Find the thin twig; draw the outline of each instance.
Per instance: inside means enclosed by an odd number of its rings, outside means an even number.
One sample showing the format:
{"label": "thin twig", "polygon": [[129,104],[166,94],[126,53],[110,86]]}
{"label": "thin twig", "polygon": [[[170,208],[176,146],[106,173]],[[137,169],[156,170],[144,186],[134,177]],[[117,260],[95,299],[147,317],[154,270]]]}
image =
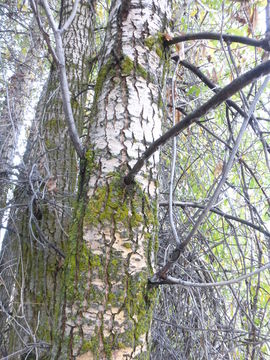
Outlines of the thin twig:
{"label": "thin twig", "polygon": [[[260,226],[256,225],[251,222],[229,214],[227,214],[220,210],[216,208],[211,208],[210,211],[227,219],[235,221],[241,223],[250,227],[262,233],[270,238],[270,233],[264,229]],[[205,206],[200,204],[189,202],[185,202],[177,201],[173,203],[173,206],[177,206],[182,208],[189,207],[194,208],[205,209]],[[167,207],[168,206],[168,202],[161,202],[160,201],[159,206],[163,207]]]}
{"label": "thin twig", "polygon": [[163,280],[154,280],[150,279],[149,282],[152,285],[170,284],[173,285],[180,285],[184,287],[195,287],[204,288],[213,287],[226,286],[242,282],[243,281],[260,273],[265,270],[270,269],[270,263],[267,263],[267,264],[261,267],[250,273],[246,274],[243,275],[237,278],[229,280],[217,282],[201,283],[197,283],[189,281],[186,281],[170,276]]}
{"label": "thin twig", "polygon": [[255,109],[257,103],[269,80],[270,76],[267,76],[258,91],[249,109],[248,114],[243,123],[240,130],[226,165],[224,167],[222,176],[214,192],[207,205],[201,213],[189,234],[187,235],[185,239],[171,254],[171,258],[160,271],[151,278],[150,282],[160,278],[167,279],[167,273],[172,266],[177,260],[197,231],[199,227],[217,200],[221,190],[227,179],[229,172],[233,166],[234,160],[236,154],[242,139],[251,116]]}
{"label": "thin twig", "polygon": [[61,28],[60,31],[61,34],[66,31],[73,21],[76,14],[79,3],[79,0],[76,0],[73,6],[72,11],[69,17]]}
{"label": "thin twig", "polygon": [[218,33],[206,32],[202,32],[200,33],[189,33],[179,36],[172,38],[171,40],[165,41],[165,45],[169,46],[172,45],[182,42],[192,40],[219,40],[222,38],[224,42],[229,43],[230,43],[234,42],[243,44],[256,47],[259,47],[269,52],[270,48],[269,44],[266,39],[258,40],[246,37]]}
{"label": "thin twig", "polygon": [[[172,158],[171,169],[170,183],[169,190],[169,215],[170,223],[175,241],[177,245],[180,245],[180,240],[177,233],[173,217],[173,187],[174,183],[175,171],[176,158],[177,148],[176,137],[174,137],[173,140]],[[172,92],[172,113],[173,127],[175,124],[175,114],[176,110],[175,99],[175,80],[177,72],[178,67],[180,62],[180,56],[175,67],[172,79],[172,86],[171,84]]]}
{"label": "thin twig", "polygon": [[166,143],[170,138],[176,136],[185,129],[195,122],[196,120],[205,115],[212,109],[216,107],[225,101],[240,90],[261,76],[270,73],[270,60],[267,61],[261,64],[232,81],[231,83],[226,86],[206,102],[170,129],[164,134],[150,145],[147,149],[137,161],[133,167],[125,177],[123,182],[127,185],[131,184],[134,180],[135,175],[138,173],[143,166],[145,161],[162,145]]}

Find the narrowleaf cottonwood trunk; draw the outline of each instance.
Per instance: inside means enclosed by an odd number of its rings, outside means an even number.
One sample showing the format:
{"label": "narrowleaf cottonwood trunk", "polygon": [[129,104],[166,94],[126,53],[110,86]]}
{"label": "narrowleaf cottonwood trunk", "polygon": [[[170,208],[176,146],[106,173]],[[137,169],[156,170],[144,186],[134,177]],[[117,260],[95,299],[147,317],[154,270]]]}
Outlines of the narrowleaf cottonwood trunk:
{"label": "narrowleaf cottonwood trunk", "polygon": [[[2,348],[3,355],[23,348],[27,353],[33,346],[33,357],[42,354],[41,347],[45,345],[47,356],[52,359],[82,358],[97,359],[116,359],[147,357],[152,309],[156,293],[147,288],[147,280],[152,271],[157,240],[156,234],[157,224],[157,176],[158,154],[151,158],[141,172],[136,183],[128,187],[123,184],[123,176],[149,144],[161,134],[163,68],[166,58],[162,38],[168,19],[168,5],[166,1],[114,1],[111,7],[109,21],[95,88],[95,94],[89,124],[86,158],[81,161],[78,192],[73,223],[70,229],[70,222],[63,209],[70,208],[70,198],[65,196],[74,191],[77,176],[76,159],[64,122],[60,94],[57,87],[57,72],[53,68],[49,81],[40,101],[36,122],[40,124],[45,141],[40,144],[31,134],[25,159],[29,167],[27,190],[21,195],[23,199],[28,199],[28,210],[17,212],[19,243],[10,235],[6,237],[3,260],[10,260],[15,254],[20,261],[14,269],[9,270],[3,266],[3,278],[16,276],[15,297],[11,307],[7,304],[6,310],[13,310],[13,317],[8,317],[9,332],[6,347]],[[65,38],[65,42],[68,78],[73,95],[79,93],[87,82],[88,70],[85,66],[88,48],[81,49],[81,44],[75,42],[87,37],[86,31],[90,25],[90,15],[85,13],[86,6],[81,5],[77,16]],[[73,102],[73,109],[79,130],[81,126],[85,96]],[[19,331],[20,338],[16,335],[17,325],[14,320],[18,321],[24,329]],[[12,287],[4,287],[10,297]],[[38,196],[45,190],[45,201]],[[60,254],[65,254],[65,261]]]}
{"label": "narrowleaf cottonwood trunk", "polygon": [[[41,340],[46,342],[45,353],[54,341],[54,335],[56,329],[60,290],[62,285],[59,281],[61,270],[62,253],[68,238],[69,228],[77,178],[78,165],[74,149],[67,131],[62,105],[61,94],[59,89],[58,70],[53,65],[46,85],[41,96],[31,131],[24,160],[25,168],[21,171],[20,178],[21,187],[16,188],[14,202],[26,205],[11,213],[9,226],[16,234],[9,232],[5,238],[1,255],[1,274],[3,281],[1,288],[1,322],[6,322],[7,333],[3,331],[3,338],[1,342],[1,355],[5,356],[21,349],[23,353],[33,352],[36,359],[42,352]],[[68,31],[64,34],[63,41],[65,49],[67,76],[69,80],[74,116],[80,135],[82,132],[89,68],[89,59],[91,52],[91,39],[93,35],[94,2],[90,8],[88,1],[81,1],[75,18]],[[67,0],[62,3],[61,16],[62,23],[69,16],[74,1]],[[14,283],[15,287],[14,299],[10,304]]]}
{"label": "narrowleaf cottonwood trunk", "polygon": [[67,305],[61,326],[62,334],[59,344],[62,348],[58,353],[61,359],[69,358],[86,359],[118,359],[147,357],[152,309],[154,304],[155,292],[147,288],[147,280],[152,271],[153,259],[157,242],[157,220],[156,215],[158,155],[150,159],[138,177],[136,183],[128,187],[124,185],[123,176],[149,144],[160,135],[162,112],[159,106],[161,100],[163,63],[165,58],[162,43],[162,37],[168,17],[167,1],[121,1],[117,0],[112,3],[102,57],[96,84],[94,101],[89,123],[88,149],[86,155],[86,160],[81,162],[81,170],[78,199],[74,223],[69,240],[69,247],[66,252],[63,300]]}

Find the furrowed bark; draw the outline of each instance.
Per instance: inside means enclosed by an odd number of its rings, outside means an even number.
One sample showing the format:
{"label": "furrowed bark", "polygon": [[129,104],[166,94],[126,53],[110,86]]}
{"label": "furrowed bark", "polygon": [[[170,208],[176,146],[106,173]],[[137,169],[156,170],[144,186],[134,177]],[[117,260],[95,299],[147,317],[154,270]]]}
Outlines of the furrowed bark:
{"label": "furrowed bark", "polygon": [[35,19],[33,19],[30,24],[31,28],[31,36],[32,42],[26,56],[21,53],[21,63],[18,64],[14,73],[10,79],[6,79],[5,100],[1,109],[0,124],[0,186],[1,190],[0,195],[0,226],[2,223],[2,219],[7,200],[8,188],[9,190],[11,184],[10,177],[15,173],[14,168],[14,158],[16,154],[16,148],[18,145],[18,137],[26,117],[27,109],[30,105],[29,99],[33,98],[32,93],[38,76],[40,76],[41,72],[38,65],[42,52],[41,39],[38,33],[38,28]]}
{"label": "furrowed bark", "polygon": [[149,349],[149,331],[155,294],[147,288],[147,278],[152,272],[157,225],[156,214],[158,153],[146,164],[135,186],[126,187],[122,180],[124,172],[136,162],[137,157],[145,151],[146,147],[160,135],[162,113],[158,106],[159,90],[158,77],[162,78],[163,49],[161,40],[157,49],[152,45],[158,41],[158,31],[164,31],[167,15],[167,1],[122,1],[116,0],[112,4],[104,47],[104,52],[98,75],[92,112],[89,122],[89,138],[85,164],[81,163],[82,167],[80,195],[77,206],[77,213],[70,241],[70,249],[67,255],[65,275],[66,321],[61,341],[67,344],[67,354],[62,353],[62,358],[93,359],[129,359],[146,357]]}
{"label": "furrowed bark", "polygon": [[[56,343],[55,338],[59,318],[64,304],[60,302],[63,259],[68,237],[72,208],[75,198],[78,165],[75,151],[67,131],[59,86],[57,68],[53,66],[45,89],[42,94],[36,117],[34,121],[24,160],[27,168],[26,174],[21,173],[20,179],[25,182],[23,194],[16,191],[15,201],[23,200],[28,206],[11,214],[18,225],[18,238],[10,234],[5,238],[2,268],[7,269],[2,274],[5,281],[8,270],[16,283],[14,301],[9,304],[8,309],[12,309],[12,315],[8,320],[8,329],[6,341],[5,355],[10,354],[30,343],[25,352],[31,351],[31,343],[46,341],[47,347],[43,348],[34,345],[33,356],[39,356],[43,353],[49,354],[50,359],[57,358],[58,347],[52,347]],[[82,133],[87,84],[89,71],[87,65],[91,50],[91,41],[93,26],[93,12],[87,1],[80,1],[76,16],[70,27],[63,37],[65,52],[67,76],[70,86],[73,110],[79,132]],[[65,1],[63,5],[63,21],[67,18],[73,6],[73,1]],[[11,269],[6,266],[7,260],[13,258],[18,259]],[[29,323],[30,333],[25,331],[28,327],[25,322]],[[11,288],[6,288],[9,295]],[[15,320],[22,326],[19,328]],[[23,308],[21,301],[23,297]]]}

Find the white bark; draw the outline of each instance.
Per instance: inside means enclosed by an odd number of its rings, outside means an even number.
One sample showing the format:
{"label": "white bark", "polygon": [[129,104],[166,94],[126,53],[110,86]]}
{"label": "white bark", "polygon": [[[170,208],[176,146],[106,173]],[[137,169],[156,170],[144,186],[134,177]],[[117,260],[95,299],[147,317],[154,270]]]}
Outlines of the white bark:
{"label": "white bark", "polygon": [[[162,89],[162,61],[161,57],[162,46],[159,42],[158,33],[163,31],[168,14],[166,1],[117,1],[112,4],[104,47],[104,51],[97,81],[94,103],[90,120],[88,162],[90,174],[82,232],[82,239],[78,236],[76,240],[76,249],[72,248],[66,263],[76,263],[75,270],[70,265],[67,282],[67,305],[66,337],[78,336],[83,340],[74,345],[71,356],[90,359],[129,359],[144,356],[149,349],[149,330],[153,303],[149,305],[146,299],[148,295],[147,278],[151,271],[156,235],[156,214],[158,153],[150,159],[141,172],[136,185],[126,188],[123,182],[123,176],[149,144],[160,136],[161,128],[162,112],[158,105],[159,96]],[[151,50],[145,45],[151,36],[156,43]],[[78,212],[78,232],[83,220]],[[84,300],[75,301],[79,297]]]}

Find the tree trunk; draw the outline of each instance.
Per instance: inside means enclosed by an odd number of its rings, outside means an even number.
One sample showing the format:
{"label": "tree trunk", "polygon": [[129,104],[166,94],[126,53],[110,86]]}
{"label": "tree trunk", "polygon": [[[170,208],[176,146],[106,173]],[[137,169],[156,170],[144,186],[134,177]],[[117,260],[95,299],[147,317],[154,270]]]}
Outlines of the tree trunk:
{"label": "tree trunk", "polygon": [[108,27],[96,85],[94,102],[90,119],[88,148],[85,161],[81,162],[80,183],[75,218],[67,249],[63,282],[64,286],[62,303],[65,305],[59,330],[62,334],[58,347],[58,359],[74,358],[81,359],[111,359],[144,358],[149,354],[149,331],[153,306],[155,301],[155,291],[148,288],[147,280],[152,271],[157,240],[157,178],[158,154],[151,158],[141,172],[135,184],[125,187],[122,176],[151,142],[160,136],[162,115],[161,100],[163,64],[166,56],[164,52],[161,32],[164,32],[168,17],[166,1],[150,1],[146,3],[132,0],[130,1],[113,1],[111,8]]}
{"label": "tree trunk", "polygon": [[[1,275],[4,281],[1,291],[1,299],[7,299],[2,308],[2,322],[8,316],[8,332],[1,349],[4,356],[18,350],[29,354],[33,348],[36,358],[42,353],[42,347],[47,353],[55,334],[59,302],[57,298],[60,293],[61,282],[59,283],[63,259],[63,249],[67,240],[78,173],[78,168],[76,155],[68,134],[64,116],[58,78],[58,71],[53,65],[49,78],[39,103],[36,117],[33,124],[24,159],[25,171],[20,173],[21,188],[16,189],[14,202],[26,204],[26,207],[20,208],[11,214],[10,226],[16,233],[15,237],[11,232],[6,236],[1,256]],[[74,117],[80,134],[82,134],[89,68],[89,57],[91,53],[91,38],[93,34],[93,16],[94,4],[90,7],[87,1],[81,1],[75,18],[63,39],[65,49],[67,76],[69,81]],[[68,17],[73,5],[73,0],[65,0],[62,5],[62,22]],[[11,301],[14,282],[16,283],[13,302]]]}
{"label": "tree trunk", "polygon": [[[36,85],[38,77],[42,77],[42,70],[39,64],[42,52],[42,45],[40,33],[35,19],[33,19],[30,24],[29,38],[31,38],[31,44],[26,56],[21,51],[20,58],[21,62],[17,64],[14,72],[10,79],[6,79],[5,99],[1,107],[0,128],[0,185],[1,189],[0,196],[0,226],[2,225],[2,221],[7,201],[8,191],[12,184],[11,175],[15,173],[14,164],[14,159],[18,145],[18,138],[26,119],[30,107],[33,102],[33,88]],[[5,69],[2,69],[3,74],[5,74]],[[27,42],[27,35],[24,41]]]}

